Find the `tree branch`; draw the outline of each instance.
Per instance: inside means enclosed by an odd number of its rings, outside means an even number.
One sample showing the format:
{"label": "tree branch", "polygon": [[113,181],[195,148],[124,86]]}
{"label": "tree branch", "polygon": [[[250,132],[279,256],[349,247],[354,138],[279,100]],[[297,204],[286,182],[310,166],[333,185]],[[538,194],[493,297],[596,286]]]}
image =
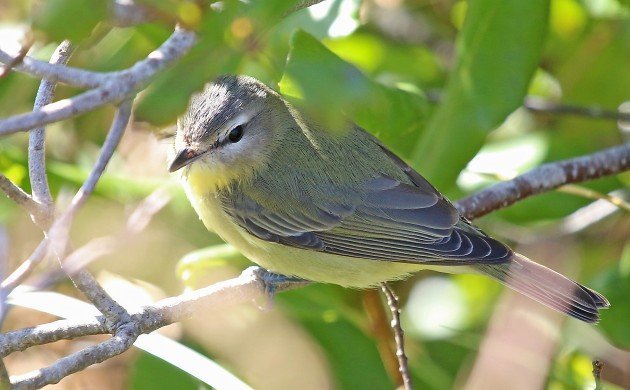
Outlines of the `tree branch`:
{"label": "tree branch", "polygon": [[30,195],[23,191],[20,187],[16,185],[2,173],[0,173],[0,188],[7,196],[10,199],[20,206],[24,208],[28,213],[32,215],[36,215],[40,213],[40,205],[36,202],[33,199]]}
{"label": "tree branch", "polygon": [[381,283],[381,289],[386,298],[388,307],[390,308],[392,318],[391,321],[391,327],[393,331],[396,344],[396,356],[398,360],[399,371],[402,378],[404,389],[409,390],[413,389],[411,374],[409,370],[408,361],[405,351],[404,344],[404,332],[401,325],[400,318],[399,300],[397,296],[387,283]]}
{"label": "tree branch", "polygon": [[113,337],[99,344],[91,346],[82,350],[60,359],[53,365],[19,376],[12,376],[11,380],[14,389],[32,389],[44,387],[46,385],[58,383],[62,379],[71,374],[82,370],[94,364],[99,363],[125,352],[133,343],[137,338],[139,334],[135,329],[129,329],[121,326]]}
{"label": "tree branch", "polygon": [[588,155],[542,165],[527,172],[511,180],[496,184],[474,194],[462,199],[455,204],[461,214],[469,219],[474,219],[487,214],[495,210],[506,207],[518,201],[534,195],[554,189],[565,184],[582,182],[625,171],[630,169],[630,143],[613,147]]}
{"label": "tree branch", "polygon": [[[27,131],[35,127],[55,122],[87,112],[109,103],[120,102],[132,96],[140,89],[144,88],[148,80],[188,52],[196,41],[196,35],[190,31],[178,28],[158,49],[148,55],[146,59],[140,61],[127,70],[119,72],[113,72],[107,75],[104,80],[100,79],[96,88],[70,98],[46,105],[32,112],[13,116],[0,121],[0,136],[22,131]],[[54,78],[60,74],[44,74],[52,80],[62,80]],[[66,67],[57,65],[57,69],[66,69]]]}
{"label": "tree branch", "polygon": [[106,82],[115,72],[109,73],[95,72],[81,69],[59,64],[55,64],[35,59],[29,56],[25,56],[20,63],[14,64],[14,57],[5,51],[0,50],[0,62],[7,66],[11,66],[11,69],[39,78],[44,78],[50,81],[59,82],[76,87],[83,88],[95,88]]}
{"label": "tree branch", "polygon": [[[29,135],[29,156],[28,160],[29,172],[33,200],[39,204],[42,212],[41,215],[32,215],[35,222],[46,231],[52,222],[54,212],[53,207],[53,201],[48,184],[46,172],[45,151],[45,127],[40,127],[33,130]],[[37,110],[51,102],[53,98],[56,82],[46,79],[42,79],[35,99],[34,110]],[[69,41],[63,41],[57,48],[51,57],[50,63],[57,64],[65,64],[69,59],[74,49]]]}
{"label": "tree branch", "polygon": [[[175,297],[165,299],[131,316],[129,321],[121,324],[113,338],[59,360],[51,366],[22,375],[10,377],[14,388],[38,388],[48,384],[56,383],[64,377],[123,352],[128,349],[140,334],[148,333],[167,325],[190,317],[200,310],[219,309],[239,303],[248,302],[265,295],[271,289],[277,292],[284,291],[304,285],[304,281],[295,281],[291,279],[278,279],[277,275],[271,274],[257,267],[250,267],[237,278],[217,283],[211,286]],[[19,350],[60,340],[73,338],[88,334],[104,334],[108,332],[104,317],[100,316],[83,322],[68,320],[58,321],[48,324],[0,334],[0,349],[2,357]]]}
{"label": "tree branch", "polygon": [[[68,234],[72,220],[79,209],[93,192],[98,182],[118,145],[127,126],[131,113],[132,100],[124,101],[117,111],[111,127],[97,160],[88,177],[73,199],[69,208],[64,214],[51,228],[47,240],[53,243],[52,248],[63,269],[62,260],[65,256],[68,239]],[[115,329],[117,324],[129,321],[129,315],[126,310],[109,296],[88,271],[80,269],[77,273],[67,272],[69,276],[75,285],[94,305],[107,319],[111,329]]]}
{"label": "tree branch", "polygon": [[624,121],[630,121],[630,113],[602,108],[594,106],[582,106],[562,104],[539,98],[531,96],[526,98],[523,106],[532,112],[562,115],[575,115],[584,116],[592,118],[605,119]]}

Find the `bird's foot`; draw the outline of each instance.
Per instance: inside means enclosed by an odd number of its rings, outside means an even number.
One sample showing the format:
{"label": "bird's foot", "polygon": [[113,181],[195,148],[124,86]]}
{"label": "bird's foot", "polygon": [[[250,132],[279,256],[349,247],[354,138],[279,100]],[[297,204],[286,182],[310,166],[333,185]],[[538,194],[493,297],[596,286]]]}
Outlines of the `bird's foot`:
{"label": "bird's foot", "polygon": [[269,309],[273,307],[275,297],[276,293],[292,289],[312,283],[307,280],[275,273],[264,269],[260,267],[251,267],[250,270],[263,285],[265,295],[268,299],[265,305],[260,306],[263,309]]}

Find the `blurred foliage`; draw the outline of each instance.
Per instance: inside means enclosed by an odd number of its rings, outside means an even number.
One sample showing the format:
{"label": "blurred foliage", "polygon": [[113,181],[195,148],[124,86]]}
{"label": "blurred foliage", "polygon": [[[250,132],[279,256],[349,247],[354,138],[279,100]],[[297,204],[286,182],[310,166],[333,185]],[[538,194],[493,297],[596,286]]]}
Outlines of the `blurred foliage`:
{"label": "blurred foliage", "polygon": [[366,332],[364,315],[349,301],[346,293],[338,286],[311,286],[279,295],[276,299],[293,317],[299,321],[320,344],[324,349],[335,376],[337,387],[347,389],[384,388],[393,388],[393,383],[387,375],[377,349],[371,336]]}
{"label": "blurred foliage", "polygon": [[161,388],[189,390],[199,390],[208,388],[201,383],[175,367],[145,352],[141,352],[133,366],[132,372],[130,374],[130,388],[137,389],[152,389]]}
{"label": "blurred foliage", "polygon": [[603,318],[600,325],[605,334],[620,348],[630,349],[630,333],[628,329],[627,321],[630,317],[630,306],[626,302],[630,294],[630,242],[626,244],[618,266],[601,273],[595,282],[593,287],[599,287],[601,292],[606,295],[609,300],[617,309],[606,314]]}
{"label": "blurred foliage", "polygon": [[[287,96],[302,99],[301,104],[307,112],[319,118],[333,131],[342,131],[346,119],[339,114],[344,113],[357,124],[376,135],[384,142],[398,152],[408,152],[410,144],[407,140],[417,138],[424,124],[423,119],[427,111],[425,99],[417,93],[413,93],[379,84],[366,77],[355,67],[339,59],[312,36],[300,30],[296,32],[292,38],[291,50],[283,78],[280,82],[281,92]],[[340,111],[332,111],[328,107],[338,107]],[[327,88],[320,87],[328,84]]]}
{"label": "blurred foliage", "polygon": [[69,39],[73,41],[77,41],[87,38],[98,23],[107,17],[108,0],[47,0],[42,3],[40,7],[34,7],[32,26],[35,31],[43,32],[47,39],[54,41]]}
{"label": "blurred foliage", "polygon": [[[158,16],[157,21],[126,28],[110,28],[108,1],[63,0],[1,1],[0,47],[19,45],[25,32],[34,31],[35,43],[29,55],[47,60],[60,39],[71,38],[79,45],[70,65],[103,72],[125,69],[144,58],[170,35],[175,20],[198,32],[199,45],[140,93],[134,112],[136,120],[73,229],[73,245],[121,229],[132,207],[158,187],[168,186],[175,198],[128,247],[92,265],[155,284],[170,295],[202,285],[209,276],[227,278],[250,262],[206,231],[165,169],[170,140],[156,141],[152,126],[171,126],[185,107],[191,94],[220,73],[247,73],[278,89],[334,131],[348,117],[379,137],[453,199],[494,182],[497,177],[509,177],[546,162],[582,155],[629,140],[613,121],[551,114],[535,114],[519,108],[527,94],[556,102],[615,109],[630,97],[630,2],[623,0],[513,0],[428,2],[420,0],[333,0],[284,16],[298,1],[226,1],[203,8],[203,2],[179,0],[141,2]],[[314,285],[276,296],[276,308],[303,333],[289,331],[275,341],[278,355],[291,353],[295,340],[307,340],[320,368],[304,367],[304,372],[284,372],[271,354],[259,360],[241,357],[248,346],[222,339],[210,332],[192,340],[187,332],[184,338],[254,385],[266,382],[252,374],[254,366],[294,387],[308,388],[299,378],[324,373],[338,389],[394,388],[376,347],[375,334],[362,307],[362,292],[325,285]],[[457,275],[430,287],[427,272],[395,285],[406,307],[403,313],[412,375],[420,388],[443,389],[462,386],[470,372],[501,292],[499,284],[476,276]],[[627,213],[618,212],[574,234],[570,245],[576,257],[571,263],[584,283],[603,292],[614,306],[603,314],[600,326],[588,328],[611,342],[600,348],[588,346],[593,339],[574,332],[563,332],[546,381],[550,389],[587,388],[593,385],[589,364],[594,357],[605,360],[604,379],[628,388],[628,373],[602,351],[630,348],[630,251],[627,244],[630,228]],[[48,178],[55,198],[62,207],[86,177],[112,120],[111,106],[47,127]],[[557,229],[567,227],[573,214],[594,201],[553,191],[521,202],[478,221],[490,234],[516,242],[549,239]],[[138,354],[130,366],[120,367],[130,387],[199,388],[197,380],[147,354]],[[9,227],[11,269],[32,250],[41,237],[23,211],[0,196],[0,224]],[[38,81],[17,72],[0,79],[0,118],[31,110]],[[0,138],[0,171],[29,192],[26,134]],[[627,191],[630,178],[627,174],[583,184],[599,192]],[[236,330],[248,325],[253,315],[236,310],[220,314]],[[55,98],[69,98],[81,91],[60,85]],[[427,295],[420,305],[413,291],[421,287]],[[265,339],[264,331],[254,327],[246,331]],[[5,327],[21,322],[9,317]],[[243,359],[252,370],[237,364]]]}
{"label": "blurred foliage", "polygon": [[[414,163],[420,167],[427,178],[439,188],[446,189],[453,184],[459,173],[480,149],[488,133],[505,120],[506,116],[521,105],[531,78],[540,60],[540,54],[546,33],[549,4],[548,0],[536,0],[524,2],[496,0],[472,2],[469,6],[464,24],[456,45],[458,52],[457,61],[446,86],[442,103],[431,120],[424,136],[419,141],[413,156]],[[453,144],[452,139],[466,140],[458,144]]]}

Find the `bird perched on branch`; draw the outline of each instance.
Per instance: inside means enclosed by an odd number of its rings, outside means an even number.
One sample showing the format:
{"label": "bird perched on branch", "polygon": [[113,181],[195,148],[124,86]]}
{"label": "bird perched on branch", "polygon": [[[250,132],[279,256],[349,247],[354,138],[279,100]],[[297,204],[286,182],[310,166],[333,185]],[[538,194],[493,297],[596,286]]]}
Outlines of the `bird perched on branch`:
{"label": "bird perched on branch", "polygon": [[206,86],[202,92],[194,96],[186,113],[179,119],[175,143],[176,155],[169,168],[171,172],[180,171],[186,194],[205,225],[257,264],[274,272],[318,282],[333,283],[347,287],[368,288],[385,281],[402,279],[415,272],[426,269],[452,273],[467,272],[484,274],[549,307],[584,321],[593,323],[599,320],[598,310],[610,305],[602,295],[534,262],[487,235],[460,215],[453,205],[427,181],[374,137],[356,125],[349,125],[345,131],[331,131],[306,118],[276,92],[253,78],[241,76],[223,76]]}

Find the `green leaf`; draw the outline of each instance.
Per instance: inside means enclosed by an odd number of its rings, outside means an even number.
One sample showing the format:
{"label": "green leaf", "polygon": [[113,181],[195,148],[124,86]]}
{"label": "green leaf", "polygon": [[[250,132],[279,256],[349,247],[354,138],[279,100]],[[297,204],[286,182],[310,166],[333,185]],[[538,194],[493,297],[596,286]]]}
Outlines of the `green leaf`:
{"label": "green leaf", "polygon": [[141,97],[135,111],[136,118],[159,126],[163,126],[174,122],[176,118],[184,112],[188,104],[191,94],[202,89],[205,83],[212,81],[215,77],[221,74],[238,72],[243,58],[252,51],[262,50],[265,45],[263,32],[267,30],[284,14],[296,4],[297,0],[287,1],[274,0],[265,2],[224,2],[221,10],[206,13],[200,23],[198,32],[199,40],[186,56],[179,61],[173,68],[159,76]]}
{"label": "green leaf", "polygon": [[164,388],[179,389],[183,390],[185,389],[196,390],[203,388],[200,382],[185,372],[165,361],[146,352],[142,351],[140,355],[131,368],[130,389],[137,389]]}
{"label": "green leaf", "polygon": [[34,8],[33,20],[32,25],[35,30],[39,30],[45,33],[49,39],[58,41],[68,39],[74,41],[78,41],[89,36],[96,24],[105,19],[107,15],[107,9],[109,2],[104,0],[48,0]]}
{"label": "green leaf", "polygon": [[236,4],[230,3],[221,13],[215,12],[208,12],[203,19],[198,41],[192,49],[177,63],[169,70],[159,75],[141,96],[135,110],[136,118],[141,121],[145,121],[158,126],[163,126],[173,123],[177,117],[183,113],[189,101],[191,94],[202,89],[203,85],[222,73],[232,72],[240,58],[240,53],[227,43],[223,31],[229,31],[228,25],[234,18],[238,10]]}
{"label": "green leaf", "polygon": [[410,139],[415,140],[420,132],[427,109],[426,101],[421,94],[384,86],[370,79],[355,67],[339,58],[315,38],[302,30],[298,30],[292,38],[291,49],[284,75],[280,83],[282,94],[303,99],[302,104],[309,115],[315,117],[331,131],[339,131],[344,128],[346,119],[340,114],[344,114],[359,125],[377,136],[384,142],[401,154],[410,150]]}
{"label": "green leaf", "polygon": [[[211,44],[206,40],[202,40],[190,53],[170,70],[157,78],[142,96],[135,110],[135,116],[138,121],[145,121],[157,126],[165,126],[173,123],[177,117],[184,112],[193,93],[202,89],[204,84],[210,81],[220,74],[232,72],[239,60],[239,54],[223,46]],[[212,52],[212,56],[208,55],[208,51]]]}
{"label": "green leaf", "polygon": [[513,111],[522,104],[530,80],[538,65],[547,28],[548,11],[549,5],[547,0],[489,0],[470,2],[464,26],[457,42],[457,63],[448,81],[443,101],[430,122],[424,136],[417,145],[413,154],[413,162],[434,185],[443,190],[452,187],[459,173],[482,146],[488,132],[497,126]]}
{"label": "green leaf", "polygon": [[408,43],[393,42],[384,38],[373,32],[365,31],[358,31],[344,38],[328,39],[324,41],[325,45],[334,53],[344,60],[357,66],[371,77],[381,77],[387,80],[405,81],[420,86],[438,87],[442,85],[445,76],[445,72],[437,56],[426,47],[416,43],[412,44]]}
{"label": "green leaf", "polygon": [[601,321],[598,326],[611,342],[617,346],[626,349],[630,348],[630,332],[628,332],[628,320],[630,317],[630,284],[630,242],[625,246],[619,266],[605,272],[593,283],[593,287],[605,296],[610,302],[611,308],[603,312]]}
{"label": "green leaf", "polygon": [[201,274],[207,274],[212,272],[213,268],[217,267],[221,267],[229,264],[233,266],[246,266],[251,263],[235,248],[231,245],[227,244],[220,244],[196,250],[187,254],[177,263],[176,270],[177,275],[181,279],[188,285],[195,285],[195,277]]}
{"label": "green leaf", "polygon": [[393,388],[374,342],[359,326],[360,322],[367,323],[364,314],[358,311],[360,307],[351,307],[347,302],[347,291],[338,286],[317,284],[300,289],[284,292],[276,297],[277,301],[296,318],[319,343],[324,350],[331,368],[337,381],[337,389],[384,389]]}

